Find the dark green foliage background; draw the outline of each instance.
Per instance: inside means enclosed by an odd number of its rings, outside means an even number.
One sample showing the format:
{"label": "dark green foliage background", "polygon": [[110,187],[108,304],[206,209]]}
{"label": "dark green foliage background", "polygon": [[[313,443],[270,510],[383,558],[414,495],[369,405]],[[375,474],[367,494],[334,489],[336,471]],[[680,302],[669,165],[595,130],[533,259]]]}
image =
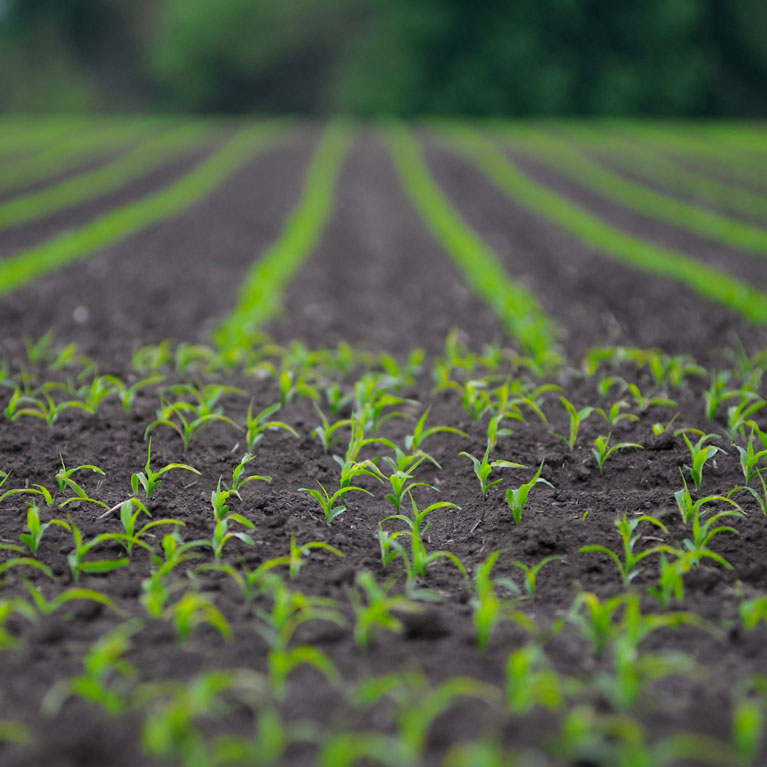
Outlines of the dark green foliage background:
{"label": "dark green foliage background", "polygon": [[767,115],[767,4],[760,0],[373,0],[0,0],[0,109],[7,111],[174,108],[180,111],[379,115],[457,114],[474,115],[726,115],[759,116]]}

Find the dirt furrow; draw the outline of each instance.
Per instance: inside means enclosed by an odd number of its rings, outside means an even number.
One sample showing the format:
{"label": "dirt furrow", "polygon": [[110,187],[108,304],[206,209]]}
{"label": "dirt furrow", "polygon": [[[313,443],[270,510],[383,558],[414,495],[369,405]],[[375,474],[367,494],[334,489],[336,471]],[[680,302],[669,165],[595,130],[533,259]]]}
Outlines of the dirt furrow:
{"label": "dirt furrow", "polygon": [[0,258],[9,256],[19,251],[36,245],[64,231],[77,228],[101,214],[143,197],[172,183],[193,168],[220,145],[219,141],[213,144],[198,148],[165,162],[119,188],[113,191],[82,202],[74,206],[17,226],[11,226],[0,231]]}
{"label": "dirt furrow", "polygon": [[1,341],[9,341],[23,336],[38,337],[55,325],[59,339],[76,342],[87,352],[102,358],[130,351],[136,344],[154,342],[168,338],[192,341],[206,340],[211,321],[229,311],[236,300],[238,284],[249,266],[278,234],[282,222],[298,198],[304,168],[316,138],[315,133],[304,132],[300,139],[265,150],[207,198],[177,217],[143,231],[78,264],[49,275],[0,300]]}
{"label": "dirt furrow", "polygon": [[723,270],[763,289],[767,289],[767,257],[736,250],[703,236],[636,211],[588,189],[548,166],[523,153],[512,151],[508,154],[525,174],[612,225],[650,243],[686,254],[712,266]]}
{"label": "dirt furrow", "polygon": [[598,253],[568,234],[509,199],[468,162],[433,142],[425,144],[431,169],[446,192],[470,225],[476,229],[503,260],[511,275],[528,285],[540,299],[547,310],[567,331],[566,345],[571,354],[579,355],[592,344],[626,344],[660,347],[672,353],[690,353],[702,360],[712,358],[712,351],[731,343],[736,334],[744,343],[757,347],[767,342],[767,329],[758,329],[732,313],[700,298],[687,289],[673,282],[641,272]]}
{"label": "dirt furrow", "polygon": [[404,353],[419,345],[429,351],[439,351],[451,326],[459,328],[476,341],[501,340],[503,333],[493,314],[468,288],[409,203],[397,179],[392,162],[381,143],[370,134],[363,134],[350,154],[339,181],[336,206],[320,244],[286,292],[284,315],[272,323],[270,330],[280,342],[298,338],[314,346],[332,346],[341,340]]}

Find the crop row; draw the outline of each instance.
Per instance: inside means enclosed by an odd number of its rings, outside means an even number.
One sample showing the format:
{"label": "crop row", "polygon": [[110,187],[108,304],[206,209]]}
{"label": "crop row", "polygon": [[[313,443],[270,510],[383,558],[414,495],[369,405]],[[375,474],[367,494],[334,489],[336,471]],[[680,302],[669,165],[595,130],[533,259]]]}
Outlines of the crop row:
{"label": "crop row", "polygon": [[[542,378],[537,363],[497,346],[473,353],[451,334],[441,355],[428,366],[417,351],[405,362],[344,347],[332,352],[267,344],[242,350],[236,370],[248,381],[268,381],[272,404],[256,407],[245,390],[217,382],[212,373],[232,370],[232,355],[209,348],[163,344],[138,350],[124,378],[100,374],[94,361],[43,338],[3,366],[3,407],[13,429],[39,420],[54,429],[74,416],[136,414],[144,435],[144,456],[122,486],[97,460],[70,466],[65,455],[51,477],[0,474],[0,511],[19,522],[15,538],[3,540],[2,642],[9,653],[23,653],[31,629],[46,616],[66,615],[80,603],[96,603],[114,624],[83,654],[82,665],[53,682],[41,705],[44,716],[55,716],[76,699],[116,717],[138,717],[143,752],[166,763],[228,765],[247,762],[277,765],[288,750],[306,748],[322,765],[420,764],[440,715],[474,701],[474,714],[498,726],[450,747],[445,766],[588,760],[597,765],[759,764],[767,711],[767,681],[762,673],[743,676],[731,685],[730,740],[689,734],[657,739],[642,723],[647,707],[665,710],[653,691],[674,678],[704,690],[710,671],[691,655],[658,648],[653,640],[694,630],[719,648],[734,629],[749,635],[767,627],[767,596],[746,583],[733,590],[722,619],[703,618],[688,605],[687,581],[706,566],[724,574],[742,567],[716,550],[762,507],[767,436],[757,421],[767,405],[763,395],[766,360],[741,354],[724,370],[706,371],[689,358],[630,348],[594,349],[576,371],[560,363]],[[687,452],[679,482],[667,490],[679,518],[674,524],[644,512],[617,514],[612,537],[589,539],[589,513],[569,526],[579,545],[566,557],[603,558],[614,570],[600,594],[577,587],[567,608],[553,616],[536,597],[541,579],[566,563],[559,553],[535,561],[502,548],[458,557],[442,530],[449,517],[465,539],[484,524],[484,512],[465,517],[449,494],[449,472],[472,476],[478,509],[497,507],[500,492],[514,531],[545,511],[555,475],[542,460],[511,460],[517,431],[529,425],[593,467],[607,484],[618,455],[639,454],[641,443],[609,442],[610,431],[625,433],[658,414],[649,435],[681,440]],[[464,583],[472,640],[480,656],[492,651],[499,636],[516,637],[494,682],[468,676],[435,681],[416,671],[391,670],[357,678],[343,657],[308,640],[319,623],[350,634],[362,662],[442,597],[445,582]],[[332,455],[326,481],[280,488],[296,511],[317,519],[317,537],[270,545],[264,557],[255,502],[276,480],[259,472],[277,439],[313,444],[318,460]],[[181,655],[201,637],[252,644],[256,667],[208,670],[183,681],[146,678],[132,652],[155,621],[168,625]],[[339,598],[318,594],[304,575],[316,563],[343,559],[347,552],[322,533],[339,529],[355,537],[372,531],[380,566],[361,569]],[[301,722],[284,718],[283,707],[300,689],[307,667],[325,681],[334,701],[332,713]],[[195,445],[209,428],[234,445],[226,472],[205,476],[195,467]],[[501,733],[519,730],[543,717],[549,722],[550,745],[509,748]],[[468,418],[445,424],[412,395],[425,388]],[[579,666],[566,668],[551,659],[557,642],[569,639],[580,647]],[[109,593],[111,577],[119,571],[140,584],[135,597]],[[6,721],[5,737],[21,741],[37,736],[28,726]],[[698,382],[698,404],[680,409],[673,398]],[[719,478],[730,466],[743,480],[726,492]],[[575,395],[578,381],[593,389],[593,399]],[[242,735],[243,708],[254,734]]]}

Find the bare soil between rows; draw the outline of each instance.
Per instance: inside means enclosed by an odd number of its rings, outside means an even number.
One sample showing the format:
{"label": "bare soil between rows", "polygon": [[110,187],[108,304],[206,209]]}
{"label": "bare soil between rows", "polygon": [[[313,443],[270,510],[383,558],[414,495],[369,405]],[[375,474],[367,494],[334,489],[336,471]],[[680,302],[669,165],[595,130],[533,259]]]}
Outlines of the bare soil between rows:
{"label": "bare soil between rows", "polygon": [[[543,461],[552,488],[535,489],[521,525],[515,526],[501,489],[528,478],[526,471],[503,471],[504,483],[483,500],[469,463],[459,452],[483,453],[485,426],[469,418],[455,393],[432,394],[433,381],[425,374],[403,395],[421,403],[405,407],[412,416],[431,406],[429,423],[454,425],[471,435],[435,434],[426,447],[443,468],[424,467],[418,478],[440,488],[417,492],[420,505],[447,499],[461,507],[435,512],[428,545],[454,552],[472,573],[493,550],[504,550],[495,574],[520,581],[515,559],[531,564],[550,554],[563,557],[541,571],[536,595],[521,605],[543,627],[567,614],[580,588],[607,598],[622,591],[615,568],[606,558],[578,553],[581,546],[597,542],[619,547],[613,520],[622,512],[655,514],[668,528],[670,541],[685,535],[673,497],[688,453],[681,439],[653,437],[650,424],[668,418],[665,408],[650,409],[638,421],[613,428],[614,440],[643,443],[645,450],[618,452],[601,475],[588,448],[607,427],[596,416],[588,420],[572,453],[548,431],[566,431],[565,412],[553,394],[545,400],[550,424],[510,422],[514,434],[500,441],[495,455],[535,467]],[[137,345],[169,338],[199,342],[234,302],[239,278],[274,237],[293,203],[316,134],[310,131],[300,141],[265,152],[197,207],[0,301],[1,340],[17,351],[21,336],[35,338],[54,326],[62,343],[76,342],[109,372],[127,375],[129,354]],[[421,345],[433,359],[454,327],[475,347],[505,338],[493,317],[460,281],[456,271],[410,208],[382,146],[368,135],[356,145],[340,178],[336,210],[317,251],[287,292],[284,315],[269,327],[276,340],[329,347],[343,340],[399,355]],[[530,286],[564,328],[563,342],[573,364],[593,344],[628,344],[690,354],[712,366],[724,365],[736,334],[750,350],[767,347],[767,334],[677,286],[613,263],[504,198],[468,164],[429,143],[429,165],[458,209],[505,261],[510,273]],[[398,570],[382,566],[376,537],[379,520],[392,511],[375,481],[362,482],[375,496],[350,496],[348,511],[327,527],[313,502],[297,488],[336,482],[337,465],[310,433],[319,420],[310,402],[297,399],[279,412],[302,436],[270,431],[257,448],[253,471],[272,476],[271,484],[248,484],[238,509],[255,523],[255,547],[233,542],[227,555],[253,566],[286,553],[291,542],[324,541],[342,550],[343,560],[324,552],[312,555],[291,587],[337,600],[351,621],[348,593],[357,572],[368,570],[382,583]],[[733,564],[732,572],[706,563],[689,575],[684,606],[725,630],[675,629],[652,634],[646,649],[684,651],[709,670],[702,680],[670,676],[644,697],[638,710],[652,740],[685,731],[728,739],[732,681],[767,669],[767,631],[738,629],[736,583],[750,594],[767,592],[766,519],[744,497],[747,516],[735,523],[741,534],[717,537],[715,549]],[[84,650],[121,620],[100,606],[81,601],[33,623],[9,621],[21,649],[0,653],[0,717],[25,722],[37,734],[31,745],[0,744],[0,758],[7,767],[137,767],[156,764],[140,752],[139,715],[112,717],[81,701],[70,701],[53,720],[40,714],[40,703],[55,681],[81,673]],[[433,684],[461,674],[499,685],[510,652],[528,643],[526,631],[512,622],[502,623],[484,654],[474,646],[469,587],[452,565],[442,560],[430,572],[427,585],[443,598],[406,620],[404,634],[383,633],[367,651],[355,645],[351,627],[311,621],[298,632],[298,640],[317,646],[334,661],[346,683],[405,669],[422,671]],[[52,482],[63,455],[68,466],[97,462],[107,480],[87,486],[110,506],[130,492],[130,474],[146,462],[145,428],[155,417],[158,397],[140,393],[131,414],[109,400],[97,416],[64,414],[51,428],[31,419],[0,420],[0,469],[12,472],[8,487]],[[128,656],[141,678],[189,679],[201,671],[219,668],[265,670],[268,648],[232,579],[210,572],[196,581],[231,623],[235,638],[230,643],[203,625],[181,649],[167,623],[145,618]],[[171,473],[149,507],[155,517],[172,516],[186,523],[185,538],[211,536],[210,494],[220,476],[229,476],[242,453],[241,434],[226,425],[212,425],[183,452],[179,438],[160,428],[152,441],[156,464],[184,460],[202,472],[200,478]],[[429,736],[424,764],[437,766],[451,745],[496,727],[510,746],[536,748],[554,733],[556,720],[545,710],[511,718],[469,701],[439,716]],[[279,708],[287,722],[310,718],[326,728],[371,726],[365,715],[344,705],[337,690],[313,670],[301,669],[290,678],[288,698]],[[547,641],[545,650],[558,671],[586,679],[605,663],[571,627]],[[84,576],[77,585],[96,588],[135,614],[149,559],[139,553],[131,565],[106,576]],[[255,411],[280,399],[274,382],[240,374],[217,381],[242,387],[244,394],[223,399],[227,414],[240,424],[252,399]],[[58,577],[55,590],[33,570],[24,576],[50,594],[72,584],[66,556],[72,545],[65,531],[50,529],[39,553]],[[722,430],[724,422],[706,424],[701,405],[705,381],[693,378],[680,389],[663,391],[679,402],[678,425]],[[706,493],[725,492],[742,482],[735,454],[707,466]],[[22,496],[2,503],[0,541],[15,541],[27,510]],[[595,381],[564,373],[558,381],[576,404],[609,404],[595,394]],[[117,522],[84,505],[70,508],[86,536],[117,528]],[[314,752],[299,743],[279,763],[307,767]],[[381,433],[401,444],[413,422],[393,419]],[[658,575],[653,559],[634,582],[641,591]],[[19,577],[9,576],[3,596],[27,594]],[[249,725],[235,712],[231,725],[246,733]],[[638,379],[644,392],[653,386],[644,372]],[[610,708],[596,691],[594,705]],[[0,387],[0,408],[10,396]]]}

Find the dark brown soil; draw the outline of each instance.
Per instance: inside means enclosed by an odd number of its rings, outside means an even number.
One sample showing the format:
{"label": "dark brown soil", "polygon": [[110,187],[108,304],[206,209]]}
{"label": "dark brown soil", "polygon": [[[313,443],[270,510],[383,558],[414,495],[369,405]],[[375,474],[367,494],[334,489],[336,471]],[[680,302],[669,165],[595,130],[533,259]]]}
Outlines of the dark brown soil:
{"label": "dark brown soil", "polygon": [[56,212],[43,218],[0,230],[0,258],[8,256],[16,252],[36,245],[66,230],[79,227],[96,217],[112,209],[126,204],[167,186],[190,171],[215,148],[208,146],[193,151],[160,165],[129,183],[109,193]]}
{"label": "dark brown soil", "polygon": [[[87,352],[106,358],[130,351],[134,346],[170,338],[191,341],[205,340],[213,322],[232,308],[240,279],[255,259],[279,233],[282,221],[295,203],[313,138],[308,138],[299,145],[287,144],[263,152],[211,195],[172,221],[160,223],[115,245],[87,261],[73,265],[0,300],[0,326],[5,343],[23,336],[37,338],[55,326],[58,336],[77,342]],[[84,306],[88,313],[84,322],[78,322],[74,310]]]}
{"label": "dark brown soil", "polygon": [[[712,351],[730,346],[736,336],[754,348],[762,348],[767,338],[767,332],[756,329],[730,312],[704,301],[684,287],[639,271],[596,252],[503,194],[472,165],[433,142],[427,145],[427,155],[433,172],[468,223],[479,232],[507,266],[510,275],[530,287],[553,317],[557,318],[567,334],[566,344],[573,356],[578,357],[591,345],[628,344],[645,347],[656,346],[673,353],[689,353],[701,360],[710,360]],[[757,260],[731,253],[728,262],[762,266]]]}
{"label": "dark brown soil", "polygon": [[[605,556],[579,554],[580,546],[601,541],[617,547],[616,514],[656,514],[668,528],[667,541],[680,541],[686,535],[672,493],[681,486],[679,468],[690,457],[681,439],[654,439],[649,425],[668,416],[666,408],[652,408],[637,422],[613,428],[614,440],[641,442],[647,450],[618,452],[599,473],[589,450],[594,438],[610,429],[596,415],[587,420],[572,453],[548,431],[566,432],[566,414],[553,393],[544,402],[550,424],[510,421],[514,434],[502,438],[494,455],[534,466],[545,460],[544,476],[555,486],[534,488],[520,527],[514,524],[502,490],[528,479],[527,470],[502,470],[504,482],[484,499],[462,449],[478,455],[484,450],[485,426],[466,415],[455,391],[433,395],[428,369],[405,395],[422,403],[403,407],[414,415],[431,405],[430,424],[451,424],[471,435],[437,434],[425,446],[443,468],[424,466],[418,477],[440,489],[418,491],[419,505],[447,499],[461,508],[436,511],[428,550],[450,549],[472,573],[495,549],[504,551],[494,574],[521,582],[515,559],[530,565],[551,554],[564,557],[541,570],[536,596],[521,605],[544,628],[566,615],[581,588],[606,598],[622,591],[616,570]],[[50,328],[126,376],[131,348],[170,337],[198,342],[235,301],[237,284],[251,262],[273,241],[297,194],[315,133],[262,154],[195,209],[129,239],[84,262],[0,300],[0,342],[16,347],[21,336],[37,337]],[[366,135],[355,147],[340,178],[336,209],[318,249],[287,292],[285,315],[270,326],[277,340],[330,346],[342,339],[401,354],[419,344],[435,354],[450,327],[461,328],[476,345],[503,338],[494,319],[466,288],[408,205],[381,144]],[[765,347],[767,334],[675,285],[637,272],[599,255],[502,196],[467,163],[429,143],[429,163],[450,198],[504,261],[511,274],[531,287],[567,331],[566,345],[574,364],[589,345],[611,343],[657,346],[714,363],[736,333],[751,347]],[[328,528],[313,501],[297,489],[336,481],[337,466],[310,432],[320,421],[310,401],[298,399],[279,412],[302,436],[270,431],[258,446],[253,471],[273,476],[271,484],[246,484],[238,509],[256,524],[254,548],[235,541],[226,550],[252,567],[287,552],[291,541],[326,541],[345,553],[342,561],[325,552],[313,555],[290,587],[337,600],[348,620],[354,617],[347,597],[357,571],[370,570],[381,584],[400,568],[382,568],[376,537],[378,521],[392,511],[378,484],[362,479],[375,496],[350,495],[347,511]],[[167,767],[142,756],[138,731],[141,714],[110,718],[94,705],[72,700],[51,720],[40,715],[40,702],[56,681],[79,674],[86,648],[121,621],[107,609],[76,601],[34,624],[14,619],[8,624],[22,646],[0,653],[0,717],[29,724],[36,734],[30,745],[0,744],[0,760],[9,767]],[[729,708],[734,682],[767,667],[767,631],[738,629],[736,583],[750,594],[766,591],[765,519],[745,497],[747,516],[734,522],[741,534],[719,536],[714,547],[735,567],[732,571],[705,564],[689,575],[684,606],[717,626],[714,631],[686,628],[653,633],[643,649],[685,651],[710,671],[700,680],[673,677],[644,695],[636,712],[653,739],[685,731],[729,739]],[[474,646],[469,586],[444,559],[433,566],[426,584],[443,598],[408,620],[403,635],[384,634],[365,652],[354,643],[351,629],[313,620],[298,631],[297,640],[317,646],[335,662],[346,684],[404,669],[419,670],[434,684],[461,674],[502,687],[508,654],[528,643],[527,633],[513,622],[502,623],[484,654]],[[96,461],[108,475],[100,487],[86,478],[87,488],[111,506],[130,494],[130,475],[146,462],[145,428],[155,417],[159,394],[152,390],[140,394],[130,415],[108,400],[97,416],[64,414],[51,429],[34,419],[0,420],[0,469],[12,472],[8,487],[36,483],[52,486],[62,456],[68,467]],[[159,678],[187,680],[200,671],[222,668],[265,670],[268,647],[232,579],[218,573],[199,574],[195,582],[230,621],[235,639],[227,643],[210,627],[200,627],[181,648],[169,623],[147,619],[136,600],[151,563],[140,553],[131,565],[107,576],[84,576],[76,585],[97,588],[145,621],[128,655],[141,681]],[[171,472],[152,501],[154,516],[183,519],[185,539],[211,536],[210,495],[221,475],[227,479],[243,452],[241,433],[226,425],[212,425],[183,451],[178,437],[161,428],[153,432],[154,465],[183,460],[201,471],[201,477]],[[438,766],[452,743],[496,732],[507,745],[535,749],[554,734],[557,719],[541,709],[512,718],[472,701],[439,716],[428,738],[424,766]],[[324,731],[360,727],[391,731],[394,725],[385,710],[372,715],[355,709],[315,672],[303,668],[292,675],[281,711],[286,720],[314,719]],[[572,624],[546,641],[546,652],[559,672],[585,680],[606,666]],[[28,578],[51,595],[72,583],[67,562],[72,540],[64,530],[50,528],[39,553],[59,578],[54,589],[31,569]],[[223,398],[226,413],[241,424],[252,397],[257,410],[280,398],[275,382],[238,375],[244,395]],[[683,389],[664,391],[679,401],[678,425],[722,430],[724,422],[706,423],[701,406],[704,380],[692,379]],[[742,481],[734,449],[707,466],[704,491],[724,493]],[[22,495],[2,502],[0,540],[15,541],[27,510]],[[115,516],[100,521],[101,508],[76,505],[68,508],[87,536],[120,527]],[[609,404],[595,395],[596,381],[567,374],[558,379],[576,404]],[[309,767],[314,751],[296,744],[279,763],[288,767]],[[413,423],[399,418],[381,432],[401,444]],[[658,576],[653,558],[633,583],[642,591]],[[252,731],[244,712],[236,709],[227,721],[240,735]],[[20,577],[8,577],[3,596],[27,595]],[[593,705],[606,712],[610,705],[595,691]],[[80,305],[88,309],[85,323],[73,319]],[[653,385],[645,373],[638,375],[643,392]],[[254,606],[268,610],[270,601],[261,594]],[[11,396],[0,387],[0,408]]]}
{"label": "dark brown soil", "polygon": [[767,256],[734,249],[685,229],[637,212],[587,188],[549,166],[519,152],[509,152],[514,161],[527,175],[593,213],[608,223],[647,241],[696,258],[715,267],[724,269],[762,288],[767,290]]}
{"label": "dark brown soil", "polygon": [[492,312],[470,290],[414,212],[398,183],[392,162],[381,143],[368,134],[355,145],[341,174],[334,212],[318,248],[288,288],[283,316],[270,327],[270,333],[283,342],[297,338],[315,347],[334,346],[342,340],[373,349],[384,349],[402,354],[419,346],[433,353],[441,351],[447,331],[456,326],[476,342],[497,342],[504,336]]}
{"label": "dark brown soil", "polygon": [[761,227],[767,227],[767,219],[738,210],[735,206],[728,205],[724,199],[715,202],[696,195],[694,189],[684,191],[670,188],[666,185],[647,176],[636,173],[630,169],[622,166],[614,153],[601,154],[595,151],[590,151],[589,157],[611,171],[629,180],[671,197],[715,212],[725,216]]}

